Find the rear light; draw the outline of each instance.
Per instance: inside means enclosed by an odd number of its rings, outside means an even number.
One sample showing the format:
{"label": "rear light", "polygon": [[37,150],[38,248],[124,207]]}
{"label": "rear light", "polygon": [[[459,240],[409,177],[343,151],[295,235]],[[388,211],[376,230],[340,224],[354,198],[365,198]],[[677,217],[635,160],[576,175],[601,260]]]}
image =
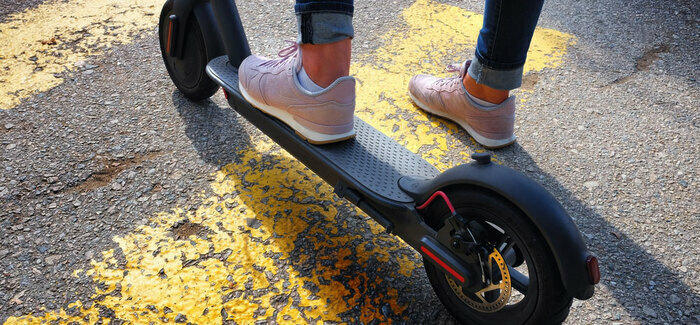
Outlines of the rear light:
{"label": "rear light", "polygon": [[600,273],[598,261],[596,257],[594,256],[589,255],[586,260],[586,265],[588,270],[589,278],[592,284],[598,284],[600,280]]}
{"label": "rear light", "polygon": [[224,89],[222,88],[223,93],[226,100],[228,100],[230,96],[228,92]]}

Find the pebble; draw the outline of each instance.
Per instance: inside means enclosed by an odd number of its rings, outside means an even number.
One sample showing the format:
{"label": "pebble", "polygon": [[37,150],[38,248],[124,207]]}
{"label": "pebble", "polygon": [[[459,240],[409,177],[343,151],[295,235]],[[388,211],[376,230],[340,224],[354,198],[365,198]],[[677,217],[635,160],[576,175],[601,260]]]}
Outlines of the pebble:
{"label": "pebble", "polygon": [[655,310],[647,305],[644,305],[642,309],[643,312],[648,316],[655,318],[657,317],[657,314]]}
{"label": "pebble", "polygon": [[46,263],[49,265],[53,265],[57,263],[61,258],[61,255],[50,255],[44,259],[45,263]]}
{"label": "pebble", "polygon": [[588,181],[583,184],[583,185],[590,190],[591,190],[599,186],[599,182],[595,181]]}
{"label": "pebble", "polygon": [[677,295],[673,294],[671,294],[669,298],[670,302],[674,304],[677,304],[681,302],[681,300]]}
{"label": "pebble", "polygon": [[392,311],[388,304],[384,304],[381,308],[381,312],[385,317],[390,318],[392,314]]}
{"label": "pebble", "polygon": [[6,124],[4,125],[6,126],[4,126],[6,130],[10,130],[11,129],[14,127],[14,124],[8,123]]}
{"label": "pebble", "polygon": [[254,229],[258,229],[262,224],[262,223],[259,219],[253,218],[245,218],[247,226]]}
{"label": "pebble", "polygon": [[187,320],[186,316],[182,314],[178,314],[174,319],[176,323],[185,323]]}

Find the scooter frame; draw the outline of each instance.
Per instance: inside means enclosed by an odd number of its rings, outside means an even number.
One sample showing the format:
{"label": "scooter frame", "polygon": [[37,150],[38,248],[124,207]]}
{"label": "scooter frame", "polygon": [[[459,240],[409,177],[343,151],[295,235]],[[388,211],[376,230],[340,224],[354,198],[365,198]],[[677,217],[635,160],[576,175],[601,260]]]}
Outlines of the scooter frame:
{"label": "scooter frame", "polygon": [[[209,65],[206,71],[212,79],[223,87],[230,106],[268,136],[335,188],[335,193],[356,205],[390,232],[398,236],[429,260],[438,263],[432,255],[468,280],[472,275],[462,261],[446,247],[436,240],[437,232],[426,223],[416,209],[417,204],[424,202],[436,191],[454,185],[466,185],[480,187],[496,193],[519,208],[537,228],[551,250],[557,265],[564,287],[571,296],[580,299],[587,299],[593,296],[597,263],[592,271],[593,256],[588,251],[580,233],[570,217],[556,199],[541,186],[515,170],[492,163],[489,154],[473,154],[474,162],[452,168],[431,179],[427,178],[401,177],[398,187],[413,200],[408,202],[389,199],[374,192],[321,152],[329,146],[317,146],[307,143],[281,122],[252,107],[240,94],[237,81],[237,69],[241,62],[251,54],[246,35],[234,0],[172,0],[174,14],[170,16],[169,47],[165,51],[172,56],[182,56],[187,22],[194,14],[203,33]],[[230,70],[236,73],[235,82],[226,81],[212,68],[214,64],[229,65]],[[356,118],[356,125],[363,122]]]}

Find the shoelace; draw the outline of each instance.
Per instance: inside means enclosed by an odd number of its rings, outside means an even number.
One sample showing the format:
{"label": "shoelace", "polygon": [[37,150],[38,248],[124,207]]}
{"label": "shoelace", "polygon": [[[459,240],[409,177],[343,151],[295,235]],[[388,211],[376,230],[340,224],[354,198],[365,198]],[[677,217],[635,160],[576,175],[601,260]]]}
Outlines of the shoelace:
{"label": "shoelace", "polygon": [[460,72],[461,68],[462,67],[458,66],[452,64],[448,64],[446,68],[446,71],[451,72]]}
{"label": "shoelace", "polygon": [[[450,85],[451,86],[456,83],[457,80],[462,81],[460,80],[462,79],[457,76],[454,77],[446,78],[438,80],[436,84],[436,86],[440,86],[441,87],[446,85]],[[461,72],[461,68],[460,66],[456,66],[452,64],[448,64],[446,68],[447,73],[448,72],[457,72],[457,73]]]}
{"label": "shoelace", "polygon": [[266,66],[275,67],[285,62],[291,58],[295,57],[297,53],[300,45],[293,41],[285,41],[292,45],[282,49],[278,52],[278,56],[282,59],[270,60],[265,62],[259,65],[261,66]]}

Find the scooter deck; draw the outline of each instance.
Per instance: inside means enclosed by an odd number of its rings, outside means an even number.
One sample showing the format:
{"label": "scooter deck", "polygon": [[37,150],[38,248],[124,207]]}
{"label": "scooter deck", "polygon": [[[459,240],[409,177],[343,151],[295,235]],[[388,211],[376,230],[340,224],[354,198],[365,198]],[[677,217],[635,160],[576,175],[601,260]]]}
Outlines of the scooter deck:
{"label": "scooter deck", "polygon": [[266,114],[249,104],[240,93],[237,70],[230,64],[227,56],[222,56],[212,60],[207,67],[207,74],[230,94],[229,103],[240,114],[335,188],[337,194],[348,197],[347,189],[374,201],[382,201],[389,204],[403,204],[415,201],[399,188],[399,179],[404,176],[410,176],[418,178],[431,179],[439,174],[438,170],[419,156],[410,151],[357,117],[354,124],[356,132],[355,138],[335,143],[322,145],[312,145],[301,138],[284,123]]}

